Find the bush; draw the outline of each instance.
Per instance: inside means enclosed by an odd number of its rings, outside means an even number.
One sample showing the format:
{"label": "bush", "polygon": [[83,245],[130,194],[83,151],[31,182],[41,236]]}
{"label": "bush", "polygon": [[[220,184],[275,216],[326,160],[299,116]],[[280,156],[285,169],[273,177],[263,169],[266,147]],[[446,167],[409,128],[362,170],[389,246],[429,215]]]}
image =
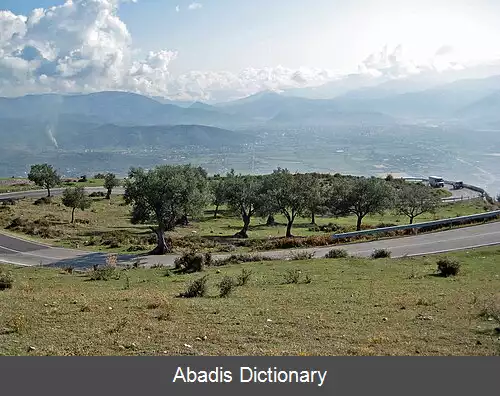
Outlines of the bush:
{"label": "bush", "polygon": [[240,274],[237,276],[236,281],[237,286],[243,286],[247,284],[252,274],[252,271],[243,268]]}
{"label": "bush", "polygon": [[325,258],[334,259],[346,258],[349,256],[347,251],[343,249],[331,249],[325,256]]}
{"label": "bush", "polygon": [[294,270],[287,270],[285,274],[284,275],[284,283],[287,284],[298,284],[300,279],[301,271],[297,269],[292,269]]}
{"label": "bush", "polygon": [[271,257],[265,256],[246,254],[234,254],[224,259],[216,260],[214,263],[215,266],[221,266],[233,264],[237,264],[251,262],[272,261],[277,259]]}
{"label": "bush", "polygon": [[441,258],[443,259],[439,259],[437,263],[437,267],[438,275],[443,277],[447,277],[454,276],[458,274],[460,270],[460,264],[458,261],[448,258]]}
{"label": "bush", "polygon": [[34,203],[34,205],[48,205],[52,203],[52,201],[51,197],[44,197],[37,199]]}
{"label": "bush", "polygon": [[207,288],[207,281],[208,275],[206,275],[202,277],[197,279],[190,283],[186,291],[182,293],[179,294],[178,297],[185,298],[191,298],[202,297],[206,294]]}
{"label": "bush", "polygon": [[391,257],[391,251],[387,249],[375,249],[371,256],[372,259],[389,258]]}
{"label": "bush", "polygon": [[90,274],[90,280],[93,281],[106,281],[113,280],[111,279],[117,280],[120,278],[120,274],[114,266],[106,265],[106,266],[95,268],[94,269]]}
{"label": "bush", "polygon": [[336,233],[342,233],[347,231],[345,227],[334,223],[329,223],[325,225],[317,225],[309,228],[309,231],[315,232]]}
{"label": "bush", "polygon": [[11,275],[7,273],[0,273],[0,291],[11,289],[14,281]]}
{"label": "bush", "polygon": [[234,288],[235,287],[235,283],[233,279],[229,276],[224,276],[218,285],[219,289],[219,297],[224,298],[228,297]]}
{"label": "bush", "polygon": [[107,175],[100,173],[98,173],[94,175],[94,179],[105,179],[105,176]]}
{"label": "bush", "polygon": [[310,252],[302,251],[303,252],[298,251],[300,252],[295,252],[291,255],[290,259],[294,261],[309,260],[314,258],[314,253]]}
{"label": "bush", "polygon": [[94,198],[101,197],[105,197],[106,195],[106,193],[104,192],[98,191],[100,192],[93,192],[89,194],[89,197]]}
{"label": "bush", "polygon": [[213,262],[212,254],[208,252],[209,253],[205,253],[204,258],[204,265],[208,267],[209,266],[213,265],[214,261]]}
{"label": "bush", "polygon": [[185,273],[190,273],[199,272],[203,270],[204,264],[204,256],[194,253],[185,253],[174,261],[175,269],[180,272]]}

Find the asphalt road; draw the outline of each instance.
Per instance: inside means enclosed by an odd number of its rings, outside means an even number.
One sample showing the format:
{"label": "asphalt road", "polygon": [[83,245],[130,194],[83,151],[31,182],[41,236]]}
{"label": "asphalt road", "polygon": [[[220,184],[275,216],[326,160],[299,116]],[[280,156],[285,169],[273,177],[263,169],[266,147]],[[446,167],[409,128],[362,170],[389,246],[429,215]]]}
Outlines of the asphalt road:
{"label": "asphalt road", "polygon": [[[352,255],[363,257],[370,256],[374,249],[390,249],[394,257],[413,256],[441,253],[449,251],[470,249],[483,246],[500,245],[500,222],[495,222],[482,225],[450,230],[436,233],[413,236],[396,239],[388,239],[356,244],[334,246],[344,248]],[[75,268],[88,268],[95,264],[102,265],[106,264],[106,254],[51,247],[49,246],[28,241],[12,236],[0,233],[0,262],[28,266],[40,265],[62,267],[71,266]],[[167,266],[172,266],[177,255],[154,256],[122,255],[118,257],[119,264],[130,264],[137,261],[142,265],[149,266],[160,264]],[[332,248],[330,247],[262,252],[256,254],[285,259],[297,251],[314,253],[315,257],[322,257]],[[223,258],[229,256],[227,253],[220,255],[214,255],[214,258]]]}

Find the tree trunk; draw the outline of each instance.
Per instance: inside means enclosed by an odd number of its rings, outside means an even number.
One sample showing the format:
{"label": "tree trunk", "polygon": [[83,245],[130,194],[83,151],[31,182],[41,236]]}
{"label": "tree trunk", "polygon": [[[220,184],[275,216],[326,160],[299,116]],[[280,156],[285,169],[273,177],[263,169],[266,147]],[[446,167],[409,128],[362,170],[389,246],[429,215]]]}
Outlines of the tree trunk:
{"label": "tree trunk", "polygon": [[49,187],[47,187],[47,191],[48,193],[47,197],[51,197],[51,192]]}
{"label": "tree trunk", "polygon": [[413,216],[410,216],[410,224],[409,222],[410,225],[413,224],[414,218]]}
{"label": "tree trunk", "polygon": [[234,237],[239,238],[248,238],[248,231],[251,218],[250,216],[244,215],[243,214],[243,218],[244,224],[242,230],[235,234]]}
{"label": "tree trunk", "polygon": [[111,189],[107,189],[107,194],[105,198],[108,200],[110,199],[112,191]]}
{"label": "tree trunk", "polygon": [[286,237],[289,238],[293,238],[293,236],[291,232],[292,227],[293,223],[293,220],[289,220],[287,226],[286,233]]}
{"label": "tree trunk", "polygon": [[171,247],[167,242],[165,238],[165,233],[163,229],[159,228],[155,230],[154,231],[157,237],[157,245],[155,249],[151,252],[151,254],[156,255],[163,255],[171,252]]}
{"label": "tree trunk", "polygon": [[217,219],[219,207],[219,205],[217,204],[214,211],[214,219]]}
{"label": "tree trunk", "polygon": [[74,213],[76,208],[74,208],[72,209],[72,213],[71,224],[75,223],[74,222]]}
{"label": "tree trunk", "polygon": [[266,224],[268,226],[272,226],[276,225],[275,219],[273,215],[269,215],[267,219]]}
{"label": "tree trunk", "polygon": [[315,219],[315,213],[314,210],[311,214],[311,224],[314,225],[316,224]]}
{"label": "tree trunk", "polygon": [[361,226],[363,217],[358,215],[357,218],[357,226],[356,230],[359,231],[361,231]]}

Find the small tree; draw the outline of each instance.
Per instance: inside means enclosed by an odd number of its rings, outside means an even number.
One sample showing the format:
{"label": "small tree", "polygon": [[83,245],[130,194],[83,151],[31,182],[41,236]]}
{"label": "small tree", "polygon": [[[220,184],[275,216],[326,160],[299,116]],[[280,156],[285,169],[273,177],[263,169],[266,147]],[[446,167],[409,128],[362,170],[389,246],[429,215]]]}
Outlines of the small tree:
{"label": "small tree", "polygon": [[58,175],[56,170],[51,165],[44,163],[46,164],[40,164],[32,165],[30,171],[28,175],[28,179],[36,184],[36,185],[46,189],[48,194],[47,196],[50,197],[51,193],[50,189],[60,184],[61,182],[60,176]]}
{"label": "small tree", "polygon": [[71,223],[74,223],[74,212],[78,207],[81,211],[91,207],[92,201],[85,193],[84,187],[66,188],[63,193],[62,202],[65,206],[71,208],[72,212]]}
{"label": "small tree", "polygon": [[306,210],[311,217],[311,224],[315,226],[316,222],[315,219],[317,214],[323,214],[325,210],[325,188],[321,180],[317,175],[313,174],[306,174],[302,176],[303,178],[305,193],[307,197],[307,208]]}
{"label": "small tree", "polygon": [[258,177],[246,175],[235,175],[234,172],[230,172],[224,180],[226,201],[230,209],[241,216],[243,221],[243,228],[234,237],[248,238],[248,231],[251,219],[256,212],[259,202],[262,183],[262,179]]}
{"label": "small tree", "polygon": [[434,213],[440,203],[440,199],[431,188],[421,184],[404,184],[397,190],[395,200],[395,208],[398,214],[404,215],[409,218],[409,224],[413,224],[415,218],[425,213]]}
{"label": "small tree", "polygon": [[292,174],[286,169],[276,169],[271,176],[270,190],[266,192],[278,210],[286,217],[287,221],[286,238],[293,237],[291,230],[295,219],[307,210],[308,205],[307,180],[306,176],[302,174]]}
{"label": "small tree", "polygon": [[330,202],[333,203],[332,208],[335,213],[353,214],[357,217],[356,230],[361,230],[362,221],[366,215],[380,213],[386,210],[391,206],[393,195],[393,191],[390,185],[384,180],[373,178],[360,178],[344,179],[343,184],[335,187],[334,191],[336,197],[331,197]]}
{"label": "small tree", "polygon": [[152,254],[164,254],[171,251],[171,244],[167,244],[164,232],[173,230],[181,217],[188,213],[192,214],[202,210],[206,204],[206,174],[202,174],[199,168],[194,168],[190,165],[162,165],[146,172],[140,168],[131,170],[125,184],[125,202],[133,205],[131,222],[135,224],[155,224],[151,228],[157,237],[157,247],[153,250]]}
{"label": "small tree", "polygon": [[117,187],[121,184],[120,183],[119,179],[112,173],[107,173],[104,178],[104,186],[107,190],[107,193],[105,198],[109,200],[111,196],[113,188]]}
{"label": "small tree", "polygon": [[212,204],[215,206],[214,215],[214,219],[216,219],[219,211],[219,207],[225,203],[226,199],[226,184],[223,179],[217,176],[212,179],[210,183],[210,191],[212,200]]}

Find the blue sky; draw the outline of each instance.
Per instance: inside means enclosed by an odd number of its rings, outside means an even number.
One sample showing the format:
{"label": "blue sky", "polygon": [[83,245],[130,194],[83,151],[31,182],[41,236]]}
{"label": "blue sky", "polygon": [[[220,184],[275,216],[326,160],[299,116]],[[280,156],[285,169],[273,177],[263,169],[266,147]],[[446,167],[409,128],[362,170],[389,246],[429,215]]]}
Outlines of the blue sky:
{"label": "blue sky", "polygon": [[[247,90],[261,89],[253,83],[267,73],[273,81],[285,75],[290,79],[299,69],[317,83],[330,71],[343,74],[357,71],[360,65],[366,68],[402,68],[407,71],[417,65],[432,63],[437,52],[449,62],[477,62],[500,56],[500,0],[219,0],[139,0],[135,3],[123,2],[116,8],[117,0],[73,0],[71,15],[74,26],[92,30],[90,17],[85,13],[85,3],[100,4],[94,11],[95,18],[103,18],[99,10],[113,8],[130,34],[130,39],[117,29],[109,42],[107,35],[109,26],[116,28],[116,21],[104,16],[99,29],[90,36],[63,38],[68,27],[64,26],[63,7],[57,8],[59,17],[45,16],[37,26],[26,33],[22,43],[13,36],[3,51],[13,57],[8,61],[9,72],[3,74],[22,78],[20,69],[33,68],[35,77],[43,79],[29,84],[50,83],[40,72],[41,64],[23,64],[18,55],[26,45],[36,42],[45,63],[51,63],[53,70],[58,64],[60,73],[66,79],[50,82],[67,89],[92,85],[87,79],[83,82],[68,78],[69,74],[88,76],[93,70],[99,70],[99,77],[107,73],[116,80],[117,74],[144,90],[159,84],[158,78],[168,79],[171,87],[173,77],[196,71],[220,73],[197,76],[184,76],[174,83],[183,86],[183,90],[202,89],[208,84],[223,86],[228,85],[226,73],[238,74],[249,68],[253,69]],[[33,9],[61,6],[64,0],[0,0],[0,9],[8,10],[17,15],[29,15]],[[84,46],[90,54],[84,71],[75,72],[76,64],[83,64],[79,51]],[[113,67],[95,65],[97,55],[115,59]],[[145,58],[151,50],[155,54],[137,66],[127,57]],[[64,49],[58,59],[51,59],[58,46]],[[201,8],[189,10],[189,5],[196,1]],[[138,66],[146,77],[135,78]],[[393,51],[400,43],[404,51]],[[387,53],[381,51],[385,45],[389,48]],[[272,69],[281,66],[287,69]],[[51,50],[46,44],[49,39]]]}
{"label": "blue sky", "polygon": [[[166,48],[178,51],[179,55],[172,67],[180,72],[199,68],[235,71],[248,67],[258,67],[281,65],[293,68],[302,66],[331,68],[348,71],[353,69],[367,56],[387,44],[391,46],[402,44],[417,57],[424,57],[444,45],[460,46],[461,41],[471,47],[470,41],[475,39],[488,41],[488,31],[493,35],[500,33],[497,21],[500,16],[500,1],[492,0],[421,0],[417,1],[393,0],[197,0],[204,6],[199,10],[187,11],[190,0],[140,0],[134,4],[122,4],[118,13],[132,34],[134,45],[144,51]],[[62,0],[2,0],[2,8],[26,15],[34,8],[63,4]],[[488,43],[477,43],[477,51],[483,54]],[[463,30],[470,30],[471,40],[464,40],[464,34]],[[419,34],[411,29],[431,30]],[[181,12],[175,12],[178,4]]]}

